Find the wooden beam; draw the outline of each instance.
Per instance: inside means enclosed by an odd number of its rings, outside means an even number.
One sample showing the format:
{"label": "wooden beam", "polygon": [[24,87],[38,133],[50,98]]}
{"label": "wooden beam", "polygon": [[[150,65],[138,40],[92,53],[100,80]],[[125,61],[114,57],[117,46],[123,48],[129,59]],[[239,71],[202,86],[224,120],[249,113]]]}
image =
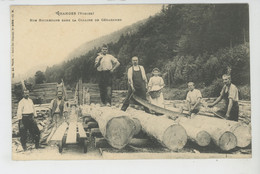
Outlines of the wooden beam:
{"label": "wooden beam", "polygon": [[77,122],[71,122],[69,125],[69,127],[66,140],[66,144],[74,144],[78,141],[76,139],[77,137],[77,129],[76,131],[77,126]]}

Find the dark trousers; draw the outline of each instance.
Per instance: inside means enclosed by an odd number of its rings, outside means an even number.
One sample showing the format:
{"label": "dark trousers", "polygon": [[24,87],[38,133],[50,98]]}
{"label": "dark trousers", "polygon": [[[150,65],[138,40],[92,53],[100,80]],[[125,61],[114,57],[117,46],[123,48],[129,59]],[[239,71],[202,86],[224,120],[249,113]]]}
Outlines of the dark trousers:
{"label": "dark trousers", "polygon": [[20,139],[21,143],[23,147],[26,147],[27,136],[27,132],[29,129],[29,131],[32,136],[34,140],[36,148],[38,145],[39,147],[40,133],[40,132],[36,122],[33,117],[33,114],[32,114],[28,116],[23,116],[19,123],[19,130],[21,138]]}
{"label": "dark trousers", "polygon": [[109,71],[100,71],[99,74],[99,86],[101,102],[104,104],[105,104],[109,103],[111,106],[112,94],[112,73]]}
{"label": "dark trousers", "polygon": [[[126,111],[129,106],[133,93],[132,95],[132,89],[129,85],[128,90],[127,97],[125,99],[121,108],[121,110]],[[134,94],[145,100],[146,100],[146,88],[144,87],[142,88],[137,88]],[[149,113],[150,112],[148,108],[144,107],[145,112]],[[135,100],[134,103],[139,105],[139,102],[138,104]]]}

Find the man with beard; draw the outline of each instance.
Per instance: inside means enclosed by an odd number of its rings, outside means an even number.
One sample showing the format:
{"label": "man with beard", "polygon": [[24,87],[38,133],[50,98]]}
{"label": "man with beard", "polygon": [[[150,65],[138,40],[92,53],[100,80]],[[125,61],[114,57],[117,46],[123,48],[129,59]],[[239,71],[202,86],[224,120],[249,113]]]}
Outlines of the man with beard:
{"label": "man with beard", "polygon": [[29,92],[28,90],[24,90],[24,94],[23,99],[22,98],[18,105],[17,116],[19,120],[19,130],[21,138],[20,139],[23,149],[25,152],[27,149],[26,143],[27,141],[27,133],[28,129],[29,131],[32,136],[34,140],[35,146],[36,149],[40,148],[39,144],[40,136],[40,132],[36,122],[34,119],[34,118],[36,115],[37,117],[36,112],[33,102],[29,97]]}
{"label": "man with beard", "polygon": [[[134,94],[139,97],[145,100],[146,100],[147,79],[146,76],[145,71],[143,66],[139,65],[138,57],[134,56],[136,57],[132,57],[132,65],[128,70],[128,93],[126,98],[121,108],[121,110],[126,111],[130,103],[130,101],[132,94]],[[145,107],[144,106],[144,110],[149,113],[149,109]]]}

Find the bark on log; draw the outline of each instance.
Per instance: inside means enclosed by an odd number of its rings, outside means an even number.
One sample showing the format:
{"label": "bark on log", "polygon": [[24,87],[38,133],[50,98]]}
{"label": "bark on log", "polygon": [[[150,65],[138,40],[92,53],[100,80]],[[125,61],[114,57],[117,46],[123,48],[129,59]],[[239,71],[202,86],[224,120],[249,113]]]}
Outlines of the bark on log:
{"label": "bark on log", "polygon": [[[236,136],[237,140],[237,146],[240,147],[247,147],[251,142],[251,130],[249,125],[243,124],[239,122],[232,121],[218,118],[214,117],[214,114],[210,113],[200,113],[196,115],[195,114],[194,120],[192,119],[194,121],[191,121],[194,126],[196,120],[196,126],[200,127],[203,129],[202,123],[205,122],[209,125],[214,125],[215,123],[219,125],[220,127],[218,128],[221,128],[231,132]],[[170,107],[169,109],[172,110],[176,111],[179,109]],[[185,113],[186,113],[186,111],[182,111]]]}
{"label": "bark on log", "polygon": [[183,117],[182,117],[177,120],[179,120],[179,124],[183,126],[185,129],[187,133],[189,139],[194,142],[200,146],[207,146],[209,145],[211,141],[211,137],[209,133],[205,130],[202,129],[204,128],[200,126],[202,125],[196,125],[191,122],[190,119]]}
{"label": "bark on log", "polygon": [[153,137],[159,141],[162,145],[174,151],[176,151],[182,149],[185,145],[187,141],[187,134],[185,130],[181,125],[177,124],[172,120],[170,120],[164,117],[159,117],[146,113],[143,111],[132,109],[130,108],[126,111],[133,116],[131,117],[138,119],[140,122],[143,130],[149,135]]}
{"label": "bark on log", "polygon": [[[140,130],[140,126],[138,121],[133,119],[126,113],[116,108],[106,107],[102,107],[91,105],[93,106],[84,106],[85,110],[87,109],[92,117],[96,120],[99,126],[99,129],[103,136],[113,148],[121,149],[127,145],[131,140],[136,133]],[[89,107],[88,109],[86,108]]]}
{"label": "bark on log", "polygon": [[194,124],[207,125],[217,126],[222,129],[228,131],[232,132],[236,137],[237,141],[237,146],[240,147],[244,147],[248,146],[251,142],[251,132],[250,127],[246,125],[239,122],[238,122],[227,120],[216,118],[208,117],[197,115],[192,119],[192,121]]}

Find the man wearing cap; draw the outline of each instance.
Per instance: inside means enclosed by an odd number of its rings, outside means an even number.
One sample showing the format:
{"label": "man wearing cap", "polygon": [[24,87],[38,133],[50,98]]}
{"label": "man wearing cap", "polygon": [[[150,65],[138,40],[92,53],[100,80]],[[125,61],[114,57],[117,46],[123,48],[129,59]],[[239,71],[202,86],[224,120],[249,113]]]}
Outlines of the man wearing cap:
{"label": "man wearing cap", "polygon": [[229,120],[238,121],[239,110],[238,99],[239,101],[238,95],[238,91],[237,87],[233,84],[231,82],[231,76],[227,74],[224,74],[222,77],[224,85],[220,93],[220,95],[212,104],[208,104],[208,107],[213,107],[223,99],[225,104],[224,107],[225,108],[222,108],[218,111],[217,112],[219,115],[224,116]]}
{"label": "man wearing cap", "polygon": [[107,54],[108,50],[108,46],[107,45],[103,45],[102,48],[101,53],[99,53],[95,61],[95,67],[96,67],[99,74],[99,82],[100,96],[102,104],[103,105],[111,106],[112,92],[112,74],[116,68],[120,65],[119,61],[113,56],[109,54]]}
{"label": "man wearing cap", "polygon": [[[138,57],[134,56],[136,57],[132,57],[132,65],[128,70],[128,93],[126,99],[125,99],[121,108],[121,110],[126,111],[130,103],[130,101],[132,94],[134,94],[139,97],[145,100],[146,100],[147,79],[146,76],[145,71],[143,66],[139,65],[138,61]],[[145,107],[144,106],[144,110],[149,113],[149,109]]]}
{"label": "man wearing cap", "polygon": [[189,82],[188,85],[189,92],[188,92],[186,97],[187,105],[189,113],[190,116],[192,113],[197,114],[199,112],[202,96],[200,90],[196,89],[195,90],[194,82]]}
{"label": "man wearing cap", "polygon": [[64,114],[66,111],[67,113],[67,107],[63,98],[63,94],[62,91],[58,91],[57,96],[57,98],[53,99],[51,102],[51,114],[52,122],[53,120],[57,128],[65,119]]}
{"label": "man wearing cap", "polygon": [[21,138],[20,139],[24,151],[27,150],[26,142],[27,140],[27,131],[28,129],[33,138],[35,143],[35,148],[37,149],[39,148],[40,132],[36,122],[34,119],[35,115],[36,117],[36,111],[33,102],[29,97],[29,91],[25,89],[23,99],[22,98],[18,105],[17,115],[19,122],[19,130]]}

